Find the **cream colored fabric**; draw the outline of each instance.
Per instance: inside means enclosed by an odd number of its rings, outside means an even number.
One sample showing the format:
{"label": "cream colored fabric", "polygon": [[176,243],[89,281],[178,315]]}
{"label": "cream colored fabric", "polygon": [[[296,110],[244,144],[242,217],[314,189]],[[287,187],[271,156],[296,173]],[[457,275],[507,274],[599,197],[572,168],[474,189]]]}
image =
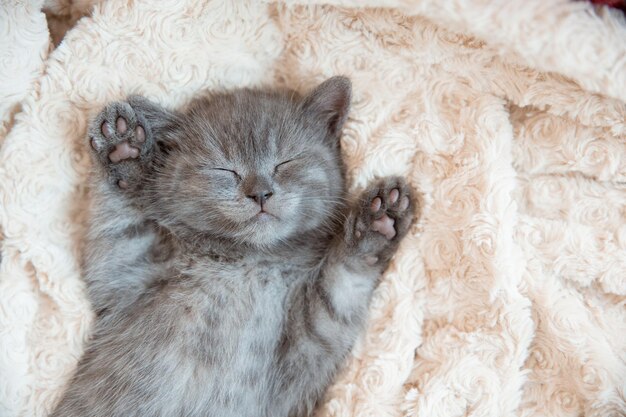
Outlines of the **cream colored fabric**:
{"label": "cream colored fabric", "polygon": [[47,56],[49,48],[49,37],[44,14],[40,11],[43,0],[24,2],[17,0],[8,0],[0,3],[0,145],[12,125],[14,116],[19,112],[21,102],[34,87],[35,82],[42,72],[43,68],[43,62]]}
{"label": "cream colored fabric", "polygon": [[[580,2],[382,1],[369,0],[363,4],[393,7],[376,9],[356,8],[356,2],[333,1],[350,7],[244,2],[109,0],[97,6],[91,17],[80,20],[46,62],[46,67],[0,150],[0,223],[4,237],[0,278],[0,416],[45,416],[60,396],[87,338],[92,318],[78,267],[88,194],[84,182],[90,166],[85,132],[88,121],[106,102],[138,92],[172,107],[183,104],[198,90],[266,84],[305,90],[333,74],[347,74],[354,82],[354,105],[342,142],[354,190],[377,175],[404,174],[422,194],[423,217],[406,240],[374,297],[368,329],[318,413],[322,416],[626,416],[626,36],[625,21]],[[6,32],[13,37],[19,28],[10,20]]]}

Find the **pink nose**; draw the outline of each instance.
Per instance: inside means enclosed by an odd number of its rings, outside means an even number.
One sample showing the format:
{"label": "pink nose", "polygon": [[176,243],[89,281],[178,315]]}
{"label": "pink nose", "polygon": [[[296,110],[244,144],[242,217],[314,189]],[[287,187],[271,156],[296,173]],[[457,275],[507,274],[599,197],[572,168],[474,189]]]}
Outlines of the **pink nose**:
{"label": "pink nose", "polygon": [[256,192],[257,193],[251,195],[247,195],[247,197],[252,199],[256,201],[259,205],[263,206],[263,205],[273,194],[274,193],[270,190],[264,190],[266,191],[262,191]]}

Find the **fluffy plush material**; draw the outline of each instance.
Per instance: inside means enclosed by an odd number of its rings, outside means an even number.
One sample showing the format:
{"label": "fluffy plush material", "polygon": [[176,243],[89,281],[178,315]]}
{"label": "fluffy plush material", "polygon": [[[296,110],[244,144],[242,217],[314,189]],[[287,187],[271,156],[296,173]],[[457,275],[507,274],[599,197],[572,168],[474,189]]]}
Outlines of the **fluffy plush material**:
{"label": "fluffy plush material", "polygon": [[7,135],[0,151],[0,223],[3,240],[0,273],[0,416],[45,416],[58,400],[87,339],[92,318],[79,268],[88,192],[85,179],[90,168],[85,134],[88,120],[107,102],[137,92],[170,106],[180,106],[199,90],[266,84],[305,90],[335,73],[352,77],[355,103],[341,142],[354,190],[377,175],[405,174],[422,194],[423,217],[406,240],[375,295],[368,329],[318,413],[322,416],[626,416],[626,28],[623,16],[582,2],[530,0],[522,2],[371,0],[365,2],[334,0],[335,6],[279,3],[179,0],[109,0],[96,6],[91,16],[81,19],[46,60],[45,21],[40,11],[19,1],[3,3],[0,70],[3,130]]}
{"label": "fluffy plush material", "polygon": [[0,79],[0,129],[0,145],[13,124],[13,119],[20,109],[21,103],[33,88],[36,80],[41,74],[43,70],[43,62],[47,56],[49,49],[48,34],[45,17],[40,11],[43,0],[26,2],[16,0],[3,2],[0,6]]}

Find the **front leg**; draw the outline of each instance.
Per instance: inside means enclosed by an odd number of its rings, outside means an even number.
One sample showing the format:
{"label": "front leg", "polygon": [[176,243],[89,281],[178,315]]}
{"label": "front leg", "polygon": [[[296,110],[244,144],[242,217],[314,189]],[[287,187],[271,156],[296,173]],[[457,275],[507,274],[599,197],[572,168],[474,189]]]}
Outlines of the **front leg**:
{"label": "front leg", "polygon": [[284,415],[304,415],[309,414],[349,352],[365,321],[372,292],[402,239],[407,233],[414,218],[417,202],[411,190],[402,178],[390,177],[380,180],[368,187],[348,216],[343,235],[335,242],[319,275],[293,293],[282,340],[277,352],[279,375],[275,396],[285,403]]}
{"label": "front leg", "polygon": [[144,184],[152,178],[154,162],[164,154],[162,142],[166,132],[176,121],[176,115],[142,97],[134,96],[125,101],[112,103],[106,106],[93,121],[89,130],[89,142],[94,158],[94,173],[92,177],[92,209],[84,262],[85,277],[93,307],[99,315],[119,311],[132,304],[161,266],[159,256],[167,251],[161,249],[168,233],[145,218],[143,211],[138,203]]}
{"label": "front leg", "polygon": [[382,273],[395,253],[401,240],[407,233],[413,221],[416,202],[411,189],[401,177],[387,177],[374,183],[363,193],[356,206],[349,214],[344,231],[344,236],[331,253],[324,275],[324,279],[320,281],[321,289],[327,296],[336,314],[344,320],[361,322],[366,313],[371,293],[377,284]]}

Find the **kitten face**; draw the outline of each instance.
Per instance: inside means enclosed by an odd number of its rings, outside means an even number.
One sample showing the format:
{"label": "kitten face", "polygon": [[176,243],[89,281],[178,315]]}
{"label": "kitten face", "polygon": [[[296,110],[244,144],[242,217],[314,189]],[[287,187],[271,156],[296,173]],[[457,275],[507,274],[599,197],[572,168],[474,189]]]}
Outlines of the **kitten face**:
{"label": "kitten face", "polygon": [[322,84],[306,97],[246,90],[221,95],[192,104],[183,122],[175,132],[180,148],[168,157],[163,172],[161,184],[161,192],[171,196],[172,205],[166,208],[172,221],[196,231],[206,232],[236,241],[249,243],[259,246],[270,246],[300,233],[319,227],[328,222],[339,204],[343,189],[342,168],[338,143],[340,131],[347,115],[350,98],[350,85],[348,80],[336,76]]}

